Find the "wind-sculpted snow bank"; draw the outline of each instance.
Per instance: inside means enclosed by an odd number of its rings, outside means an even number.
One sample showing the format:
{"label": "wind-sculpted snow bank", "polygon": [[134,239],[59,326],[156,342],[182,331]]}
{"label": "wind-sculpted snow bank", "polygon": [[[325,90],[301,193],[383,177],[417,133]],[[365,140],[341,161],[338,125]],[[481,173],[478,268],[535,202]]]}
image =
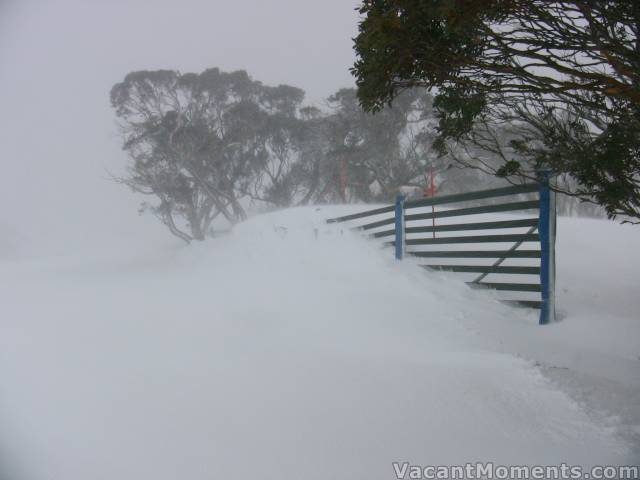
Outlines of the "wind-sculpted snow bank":
{"label": "wind-sculpted snow bank", "polygon": [[[323,219],[343,213],[346,207],[317,207],[288,210],[260,216],[236,227],[232,233],[191,247],[160,248],[128,255],[103,249],[90,255],[12,264],[0,272],[0,447],[0,467],[9,480],[115,478],[121,479],[230,478],[394,478],[393,461],[423,465],[494,461],[504,464],[615,464],[632,462],[633,448],[614,426],[575,401],[536,367],[534,352],[518,357],[517,338],[541,342],[535,314],[502,306],[486,293],[470,290],[452,276],[426,273],[410,261],[397,264],[387,251],[340,226],[326,226]],[[500,326],[511,325],[503,336],[497,335]],[[514,348],[499,343],[514,338]]]}

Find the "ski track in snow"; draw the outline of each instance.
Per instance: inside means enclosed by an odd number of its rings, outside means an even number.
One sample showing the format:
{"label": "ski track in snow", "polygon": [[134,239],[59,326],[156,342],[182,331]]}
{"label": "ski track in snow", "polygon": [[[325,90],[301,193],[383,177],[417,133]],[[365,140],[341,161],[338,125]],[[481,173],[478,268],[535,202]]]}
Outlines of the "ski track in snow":
{"label": "ski track in snow", "polygon": [[[267,479],[394,478],[392,461],[424,465],[495,461],[502,464],[638,464],[640,389],[637,260],[623,257],[640,239],[639,232],[627,230],[617,238],[610,234],[626,227],[595,220],[560,219],[559,232],[559,305],[565,320],[549,327],[538,327],[535,313],[507,308],[486,292],[472,291],[451,275],[424,272],[413,261],[395,262],[391,253],[340,226],[324,225],[324,219],[358,209],[352,206],[292,209],[256,217],[236,227],[232,233],[195,246],[139,246],[129,251],[108,248],[66,256],[3,262],[0,273],[0,477],[10,479],[195,479],[254,476]],[[602,241],[613,242],[611,258],[594,254]],[[612,278],[597,269],[618,269]]]}

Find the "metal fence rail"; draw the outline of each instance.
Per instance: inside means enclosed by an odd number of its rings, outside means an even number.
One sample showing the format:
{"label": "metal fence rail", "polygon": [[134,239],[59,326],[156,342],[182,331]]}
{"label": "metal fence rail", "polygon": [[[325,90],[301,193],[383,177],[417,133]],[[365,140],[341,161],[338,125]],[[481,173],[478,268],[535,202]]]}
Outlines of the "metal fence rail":
{"label": "metal fence rail", "polygon": [[[394,205],[330,219],[327,223],[336,223],[362,219],[373,216],[392,213],[392,216],[358,226],[353,229],[364,231],[374,230],[393,224],[393,229],[380,230],[369,234],[371,238],[395,237],[392,241],[386,241],[385,245],[394,247],[396,258],[400,260],[406,255],[428,259],[495,259],[491,265],[439,264],[421,265],[426,269],[460,273],[476,273],[481,274],[472,281],[466,283],[473,288],[483,288],[508,292],[526,292],[540,294],[540,300],[522,299],[509,299],[504,302],[514,305],[540,309],[540,323],[545,324],[555,319],[555,195],[548,187],[549,174],[543,173],[540,178],[540,182],[409,201],[402,195],[398,195]],[[435,225],[435,219],[522,211],[524,210],[538,210],[538,217]],[[412,247],[425,247],[445,245],[463,246],[475,244],[492,244],[497,243],[513,243],[510,248],[503,250],[463,249],[449,250],[413,250]],[[492,199],[534,193],[538,194],[535,200],[509,199],[497,204],[465,206],[436,211],[433,207]],[[487,275],[535,275],[539,280],[535,283],[484,281]],[[437,232],[472,232],[478,230],[505,230],[530,227],[525,233],[493,233],[436,237]],[[523,265],[502,265],[505,261],[513,259],[540,259],[539,266]],[[432,212],[407,214],[408,210],[422,207],[432,207]],[[410,226],[414,221],[432,220],[432,226]],[[539,249],[519,249],[526,242],[539,244]],[[420,234],[432,234],[421,238]]]}
{"label": "metal fence rail", "polygon": [[[435,232],[458,231],[481,230],[496,229],[513,228],[531,226],[537,226],[538,222],[536,217],[531,219],[486,222],[459,224],[442,225],[434,226],[412,227],[406,227],[406,233],[430,233]],[[373,233],[373,238],[377,238],[394,235],[396,229]]]}

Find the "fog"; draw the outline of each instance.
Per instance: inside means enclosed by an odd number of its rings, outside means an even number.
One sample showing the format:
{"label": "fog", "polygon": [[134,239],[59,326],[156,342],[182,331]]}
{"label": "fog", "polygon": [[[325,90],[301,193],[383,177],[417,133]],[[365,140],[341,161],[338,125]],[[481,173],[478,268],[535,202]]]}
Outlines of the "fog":
{"label": "fog", "polygon": [[318,102],[340,87],[354,85],[348,70],[354,59],[351,42],[357,27],[356,1],[326,0],[321,2],[292,0],[188,1],[183,2],[135,0],[103,2],[92,0],[4,0],[0,5],[0,147],[2,154],[0,201],[3,206],[0,222],[5,248],[28,255],[51,251],[62,251],[92,242],[97,236],[138,237],[151,232],[153,238],[166,236],[153,218],[138,218],[137,205],[140,199],[110,180],[109,172],[119,173],[126,162],[108,97],[110,88],[130,71],[164,69],[199,72],[211,66],[228,71],[245,68],[253,77],[267,84],[287,83],[305,89],[308,102]]}
{"label": "fog", "polygon": [[[322,106],[338,89],[355,86],[349,71],[358,21],[356,0],[158,0],[0,0],[0,355],[0,480],[177,479],[246,478],[375,479],[404,478],[391,465],[461,465],[476,461],[508,465],[636,465],[640,454],[640,336],[638,283],[640,228],[594,219],[559,217],[556,254],[554,221],[547,222],[546,237],[556,262],[541,262],[543,242],[530,238],[546,205],[548,219],[556,219],[551,200],[516,218],[514,207],[440,211],[451,204],[417,202],[412,225],[434,237],[411,237],[405,260],[397,262],[388,243],[399,221],[390,210],[361,204],[391,202],[398,191],[427,196],[427,167],[438,195],[474,191],[504,182],[471,169],[453,169],[414,133],[435,134],[435,113],[428,91],[409,90],[395,100],[392,121],[387,107],[373,117],[362,115],[355,90],[338,91],[324,111],[300,108],[308,104]],[[292,183],[314,194],[297,203],[274,195],[266,208],[250,203],[246,215],[213,217],[256,191],[235,189],[233,173],[267,192],[261,176],[294,145],[298,149]],[[559,322],[540,326],[537,310],[515,309],[498,301],[523,292],[545,301],[542,277],[553,286]],[[112,179],[136,161],[132,186],[154,187],[155,213],[175,213],[188,229],[180,239],[172,219],[137,214],[142,198]],[[199,73],[214,66],[226,73],[242,69],[266,85],[286,84],[306,90],[305,104],[296,88],[268,88],[229,73],[195,76],[149,75],[122,82],[129,71],[165,69]],[[114,97],[122,124],[148,144],[124,153],[109,95],[113,85],[137,82],[143,94],[137,97],[119,86]],[[478,283],[473,290],[447,269],[467,273],[469,282],[483,271],[502,281],[513,272],[531,283]],[[146,86],[151,76],[161,85],[194,90],[161,96]],[[521,244],[524,261],[493,269]],[[362,139],[350,133],[358,129],[369,144],[350,158],[343,152]],[[184,126],[180,98],[195,99],[194,113]],[[479,243],[481,251],[448,252],[445,244]],[[399,170],[387,183],[356,172]],[[156,121],[135,123],[159,104]],[[426,265],[419,244],[424,258],[467,263]],[[353,161],[360,168],[348,173],[353,192],[347,186],[347,163]],[[226,110],[206,110],[224,96]],[[141,97],[140,117],[126,117]],[[227,94],[229,76],[242,87]],[[522,194],[542,197],[544,186]],[[471,225],[457,226],[463,211]],[[348,125],[336,134],[326,125]],[[192,225],[206,224],[198,238]],[[194,186],[179,180],[185,170]],[[230,223],[209,229],[214,219]]]}

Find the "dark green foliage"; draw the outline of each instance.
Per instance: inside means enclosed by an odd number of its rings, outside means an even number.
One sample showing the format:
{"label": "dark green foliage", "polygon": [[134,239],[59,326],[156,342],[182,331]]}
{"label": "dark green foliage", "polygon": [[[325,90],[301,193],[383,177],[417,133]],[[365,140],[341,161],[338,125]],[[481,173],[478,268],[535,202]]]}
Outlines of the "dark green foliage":
{"label": "dark green foliage", "polygon": [[[549,169],[558,176],[556,189],[603,205],[610,216],[623,215],[640,219],[640,160],[638,156],[640,112],[640,49],[638,35],[640,20],[640,2],[624,0],[584,0],[562,1],[532,0],[364,0],[359,11],[363,16],[355,45],[358,58],[352,70],[356,77],[359,101],[366,110],[377,111],[398,98],[405,89],[416,86],[434,90],[439,120],[436,146],[441,153],[447,152],[465,164],[509,178],[535,179],[538,169]],[[498,166],[486,161],[487,155],[502,161]],[[460,156],[460,146],[474,154]]]}

